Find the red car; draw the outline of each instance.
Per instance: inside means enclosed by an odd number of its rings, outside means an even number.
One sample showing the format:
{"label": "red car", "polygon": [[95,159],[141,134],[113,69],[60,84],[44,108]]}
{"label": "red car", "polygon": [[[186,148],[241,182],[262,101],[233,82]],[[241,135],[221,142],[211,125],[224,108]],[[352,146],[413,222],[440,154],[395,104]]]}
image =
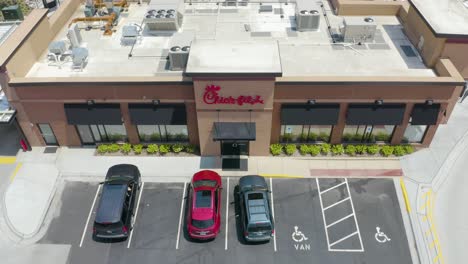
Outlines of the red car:
{"label": "red car", "polygon": [[188,233],[191,238],[202,240],[215,238],[219,232],[220,227],[221,201],[221,192],[222,186],[221,177],[216,172],[208,170],[204,170],[195,173],[192,179],[190,195],[188,203],[190,207],[188,211],[187,224]]}

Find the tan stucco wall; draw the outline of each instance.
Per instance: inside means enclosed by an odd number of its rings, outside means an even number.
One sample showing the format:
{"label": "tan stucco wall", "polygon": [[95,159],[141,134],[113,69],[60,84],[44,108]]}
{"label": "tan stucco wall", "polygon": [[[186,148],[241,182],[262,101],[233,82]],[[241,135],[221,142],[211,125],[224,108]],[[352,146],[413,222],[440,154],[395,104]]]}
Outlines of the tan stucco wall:
{"label": "tan stucco wall", "polygon": [[365,1],[353,0],[331,0],[333,8],[337,10],[337,15],[348,16],[360,16],[371,15],[376,16],[380,15],[387,16],[393,16],[398,14],[399,10],[402,5],[407,5],[407,3],[396,1],[397,2],[378,0],[369,0]]}
{"label": "tan stucco wall", "polygon": [[443,58],[447,58],[450,59],[462,76],[466,79],[468,79],[468,41],[465,43],[451,43],[447,42],[445,45],[442,55]]}
{"label": "tan stucco wall", "polygon": [[[408,37],[414,46],[419,50],[422,57],[424,61],[428,67],[433,67],[441,55],[444,48],[445,40],[444,38],[439,38],[435,37],[431,30],[425,23],[423,19],[412,6],[409,9],[405,24],[403,24],[406,33]],[[424,42],[420,50],[418,44],[422,35]]]}

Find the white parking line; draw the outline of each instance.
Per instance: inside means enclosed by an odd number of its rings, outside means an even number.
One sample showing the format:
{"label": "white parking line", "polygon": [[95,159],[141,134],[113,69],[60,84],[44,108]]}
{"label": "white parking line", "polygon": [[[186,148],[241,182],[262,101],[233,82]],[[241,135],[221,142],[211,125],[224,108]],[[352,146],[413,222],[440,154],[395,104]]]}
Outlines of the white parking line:
{"label": "white parking line", "polygon": [[93,212],[94,206],[98,196],[101,185],[98,185],[94,199],[86,222],[82,235],[79,246],[81,249],[84,239],[87,229],[89,222],[90,219]]}
{"label": "white parking line", "polygon": [[[274,206],[273,191],[272,178],[270,178],[270,190],[271,208],[272,212],[273,222],[276,223],[276,222],[275,219]],[[274,248],[275,253],[277,250],[276,236],[277,232],[277,226],[275,223],[275,228],[273,236]]]}
{"label": "white parking line", "polygon": [[348,197],[346,198],[341,200],[335,203],[328,206],[323,209],[324,211],[335,206],[348,200],[350,200],[350,197]]}
{"label": "white parking line", "polygon": [[360,230],[357,219],[357,214],[356,216],[355,210],[351,196],[351,193],[349,188],[349,184],[347,179],[345,179],[346,183],[347,190],[349,195],[352,209],[352,211],[354,215],[355,224],[357,228],[357,231],[359,235],[359,238],[362,251],[364,251],[363,243],[362,240],[360,232]]}
{"label": "white parking line", "polygon": [[326,237],[328,248],[330,252],[330,245],[328,232],[327,227],[325,216],[325,213],[323,209],[323,203],[322,198],[320,192],[320,187],[318,178],[316,178],[316,182],[319,194],[318,196],[319,196],[320,205],[322,209],[322,213],[323,221]]}
{"label": "white parking line", "polygon": [[139,195],[137,203],[137,208],[133,220],[134,218],[134,223],[132,223],[132,228],[130,232],[130,235],[128,241],[127,248],[130,248],[131,240],[132,240],[133,232],[137,217],[140,203],[141,198],[144,188],[143,188],[145,183],[143,182],[141,186]]}
{"label": "white parking line", "polygon": [[326,226],[328,228],[341,222],[353,216],[355,214],[349,214],[349,215],[338,220]]}
{"label": "white parking line", "polygon": [[352,233],[334,242],[330,244],[330,247],[334,246],[334,245],[339,243],[349,238],[350,237],[354,236],[354,235],[358,234],[358,231],[356,231]]}
{"label": "white parking line", "polygon": [[320,194],[323,194],[329,191],[339,187],[347,183],[345,182],[347,181],[345,181],[341,183],[333,186],[323,191],[318,190],[320,191]]}
{"label": "white parking line", "polygon": [[180,234],[181,228],[182,220],[184,209],[184,199],[186,192],[187,182],[185,182],[184,185],[183,194],[182,192],[181,207],[179,220],[178,229],[176,245],[176,249],[180,248],[179,247]]}
{"label": "white parking line", "polygon": [[225,250],[229,249],[228,248],[228,218],[229,200],[229,187],[230,179],[228,176],[227,181],[227,189],[226,196],[227,194],[226,201],[226,217],[225,238]]}

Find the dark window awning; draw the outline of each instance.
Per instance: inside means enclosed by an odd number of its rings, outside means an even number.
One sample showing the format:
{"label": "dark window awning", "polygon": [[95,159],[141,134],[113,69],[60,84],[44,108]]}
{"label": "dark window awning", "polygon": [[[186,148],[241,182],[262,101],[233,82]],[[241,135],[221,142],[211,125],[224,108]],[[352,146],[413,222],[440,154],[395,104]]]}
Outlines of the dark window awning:
{"label": "dark window awning", "polygon": [[405,104],[385,104],[381,105],[371,104],[350,104],[348,108],[346,123],[348,125],[400,125],[403,119],[405,108]]}
{"label": "dark window awning", "polygon": [[281,111],[281,124],[284,125],[336,125],[338,121],[339,111],[340,107],[339,104],[317,104],[313,105],[303,104],[283,104]]}
{"label": "dark window awning", "polygon": [[414,125],[433,125],[437,123],[437,121],[440,109],[440,104],[434,104],[430,105],[424,104],[415,104],[412,112],[411,119],[411,124]]}
{"label": "dark window awning", "polygon": [[256,128],[255,123],[251,122],[215,122],[214,125],[213,136],[213,140],[217,141],[218,140],[245,140],[252,141],[256,139]]}
{"label": "dark window awning", "polygon": [[119,104],[96,104],[92,105],[84,104],[64,104],[65,111],[68,122],[68,124],[77,125],[90,125],[94,124],[111,125],[121,125],[122,123],[121,113]]}
{"label": "dark window awning", "polygon": [[129,104],[129,110],[132,123],[138,125],[187,125],[187,118],[185,106],[184,104],[162,104],[158,105],[146,104]]}

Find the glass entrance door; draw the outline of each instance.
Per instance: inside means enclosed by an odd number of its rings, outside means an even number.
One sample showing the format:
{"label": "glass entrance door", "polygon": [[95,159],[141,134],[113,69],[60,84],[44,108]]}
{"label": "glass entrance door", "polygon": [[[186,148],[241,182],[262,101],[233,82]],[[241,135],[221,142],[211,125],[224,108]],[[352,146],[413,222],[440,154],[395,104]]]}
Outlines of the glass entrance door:
{"label": "glass entrance door", "polygon": [[248,155],[249,153],[249,142],[247,141],[221,141],[221,155],[227,155],[225,156],[234,155],[238,156],[241,155]]}
{"label": "glass entrance door", "polygon": [[39,129],[46,144],[47,145],[57,146],[58,144],[55,136],[52,129],[49,124],[38,124]]}
{"label": "glass entrance door", "polygon": [[83,145],[95,145],[97,141],[95,139],[93,136],[93,133],[89,125],[77,125],[76,127],[80,137],[81,141]]}

